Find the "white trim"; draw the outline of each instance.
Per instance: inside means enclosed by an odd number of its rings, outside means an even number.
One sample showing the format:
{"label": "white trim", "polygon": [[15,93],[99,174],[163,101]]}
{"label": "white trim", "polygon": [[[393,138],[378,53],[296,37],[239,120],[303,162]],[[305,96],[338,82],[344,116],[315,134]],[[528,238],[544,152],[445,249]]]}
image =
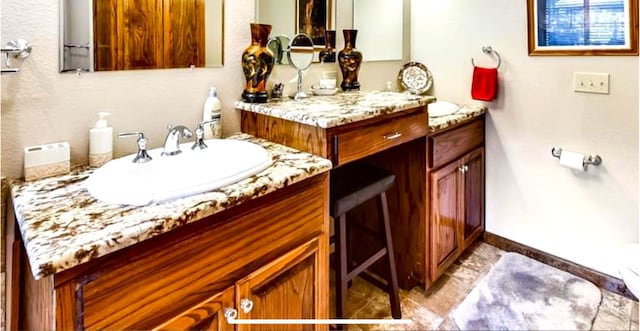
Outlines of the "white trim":
{"label": "white trim", "polygon": [[228,324],[243,325],[252,325],[257,324],[272,325],[295,324],[353,324],[409,324],[413,322],[411,319],[242,319],[244,320],[236,319],[227,319]]}

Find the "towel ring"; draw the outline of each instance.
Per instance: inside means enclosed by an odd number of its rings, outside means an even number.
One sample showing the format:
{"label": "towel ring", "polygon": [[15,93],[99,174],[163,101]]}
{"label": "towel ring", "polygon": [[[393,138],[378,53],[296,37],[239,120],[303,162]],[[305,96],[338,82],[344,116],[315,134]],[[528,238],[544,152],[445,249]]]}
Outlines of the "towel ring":
{"label": "towel ring", "polygon": [[[501,57],[497,51],[493,50],[491,46],[487,45],[484,45],[482,48],[482,52],[486,54],[493,53],[495,54],[498,60],[498,61],[497,65],[495,69],[497,69],[500,67],[501,63]],[[475,64],[473,58],[471,58],[471,62],[474,67],[475,67]]]}

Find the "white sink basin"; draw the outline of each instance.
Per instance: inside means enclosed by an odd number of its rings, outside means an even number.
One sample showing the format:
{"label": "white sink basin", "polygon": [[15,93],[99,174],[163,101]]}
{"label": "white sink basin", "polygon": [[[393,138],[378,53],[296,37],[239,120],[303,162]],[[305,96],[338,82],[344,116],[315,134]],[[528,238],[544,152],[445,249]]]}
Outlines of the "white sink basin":
{"label": "white sink basin", "polygon": [[441,101],[437,101],[428,105],[428,111],[429,117],[437,117],[455,114],[460,108],[458,105],[450,102]]}
{"label": "white sink basin", "polygon": [[213,139],[205,141],[209,148],[202,150],[191,150],[192,143],[181,144],[182,153],[172,156],[161,156],[162,148],[147,151],[153,160],[146,163],[132,163],[135,154],[126,156],[110,161],[92,174],[86,182],[86,188],[92,196],[106,203],[133,205],[146,205],[152,203],[166,201],[212,190],[240,181],[264,170],[272,164],[271,156],[262,146],[244,141],[228,139]]}

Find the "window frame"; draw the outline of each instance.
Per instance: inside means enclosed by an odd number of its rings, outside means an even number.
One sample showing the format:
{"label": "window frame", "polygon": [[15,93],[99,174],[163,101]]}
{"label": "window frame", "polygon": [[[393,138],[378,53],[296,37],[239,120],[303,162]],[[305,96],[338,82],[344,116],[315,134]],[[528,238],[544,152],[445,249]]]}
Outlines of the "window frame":
{"label": "window frame", "polygon": [[538,24],[537,15],[537,5],[539,1],[546,1],[544,0],[527,0],[528,41],[528,50],[530,56],[545,56],[549,55],[554,56],[587,56],[594,55],[635,56],[639,55],[638,46],[638,0],[625,0],[629,15],[628,22],[628,27],[625,31],[625,36],[629,35],[628,42],[622,47],[609,48],[599,47],[594,47],[590,45],[582,46],[544,46],[538,45],[537,30]]}

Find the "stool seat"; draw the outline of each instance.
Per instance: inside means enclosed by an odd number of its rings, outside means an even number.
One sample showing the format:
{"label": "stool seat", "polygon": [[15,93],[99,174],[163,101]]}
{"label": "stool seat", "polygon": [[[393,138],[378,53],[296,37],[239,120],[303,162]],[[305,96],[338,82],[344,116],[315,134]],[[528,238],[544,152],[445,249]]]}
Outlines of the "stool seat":
{"label": "stool seat", "polygon": [[[395,175],[389,171],[358,162],[354,162],[332,170],[330,176],[330,213],[334,220],[335,235],[331,238],[336,244],[335,253],[337,254],[334,265],[336,272],[336,318],[344,318],[346,313],[346,301],[349,281],[359,275],[371,281],[389,294],[391,312],[392,318],[401,318],[401,313],[398,284],[397,279],[386,192],[395,182]],[[384,247],[374,252],[362,261],[349,261],[348,245],[347,224],[354,225],[347,221],[347,212],[362,204],[368,200],[377,197],[381,234],[361,227],[363,233],[371,235],[369,231],[373,232],[374,237],[383,242]],[[388,266],[384,283],[372,277],[369,279],[367,269],[386,256]],[[337,325],[337,329],[344,329],[345,325]]]}
{"label": "stool seat", "polygon": [[331,174],[330,185],[331,216],[336,218],[366,201],[386,191],[395,182],[395,175],[386,170],[359,163],[353,163],[334,169]]}

